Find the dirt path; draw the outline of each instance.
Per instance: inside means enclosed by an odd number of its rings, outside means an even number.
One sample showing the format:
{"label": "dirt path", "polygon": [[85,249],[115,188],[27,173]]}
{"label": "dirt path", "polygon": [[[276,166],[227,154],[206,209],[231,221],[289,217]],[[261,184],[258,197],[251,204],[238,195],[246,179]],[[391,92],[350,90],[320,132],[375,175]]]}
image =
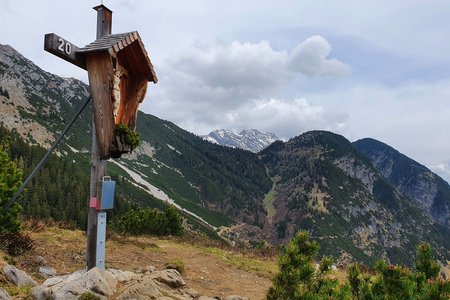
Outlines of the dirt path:
{"label": "dirt path", "polygon": [[[270,284],[268,274],[261,274],[261,272],[254,272],[246,270],[246,266],[242,267],[238,266],[226,256],[219,253],[206,253],[201,249],[195,247],[189,246],[185,249],[168,245],[163,245],[160,246],[169,257],[181,257],[186,265],[186,282],[191,286],[202,294],[213,296],[224,296],[236,294],[248,297],[252,299],[263,299],[266,291]],[[261,260],[261,264],[268,264]]]}
{"label": "dirt path", "polygon": [[[130,271],[149,266],[154,266],[159,269],[163,268],[167,263],[176,263],[184,266],[183,276],[188,286],[194,289],[203,295],[212,296],[219,296],[238,295],[245,296],[251,299],[264,299],[265,293],[270,285],[270,277],[276,270],[275,262],[261,260],[216,248],[203,247],[176,241],[144,237],[146,238],[115,238],[107,241],[106,252],[106,262],[107,268],[116,268]],[[48,228],[38,233],[32,233],[32,237],[35,242],[35,251],[17,259],[18,265],[38,277],[36,255],[44,256],[48,265],[55,268],[59,274],[69,273],[84,267],[85,248],[85,237],[81,231],[74,231],[52,228]]]}

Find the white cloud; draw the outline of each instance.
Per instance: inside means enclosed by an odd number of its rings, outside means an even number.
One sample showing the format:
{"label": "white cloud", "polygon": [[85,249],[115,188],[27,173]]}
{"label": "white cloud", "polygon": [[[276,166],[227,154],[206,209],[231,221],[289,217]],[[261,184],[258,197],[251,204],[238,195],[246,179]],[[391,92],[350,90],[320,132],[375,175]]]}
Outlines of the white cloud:
{"label": "white cloud", "polygon": [[450,168],[448,164],[440,163],[442,164],[440,164],[433,166],[429,167],[432,168],[430,169],[436,172],[446,173],[450,175]]}
{"label": "white cloud", "polygon": [[219,44],[208,46],[195,45],[188,51],[182,54],[174,60],[169,62],[173,68],[199,80],[199,83],[212,88],[238,89],[252,93],[248,96],[259,96],[261,92],[269,90],[287,82],[296,74],[300,74],[308,76],[323,76],[342,77],[349,73],[350,67],[337,59],[328,59],[331,49],[330,45],[322,36],[314,36],[297,45],[289,54],[285,50],[278,51],[273,49],[267,40],[254,44],[248,42],[242,43],[236,40],[229,45]]}
{"label": "white cloud", "polygon": [[244,128],[256,128],[277,133],[280,138],[290,138],[308,130],[321,129],[329,130],[337,132],[342,132],[347,116],[343,111],[331,111],[319,105],[313,105],[303,98],[290,100],[271,98],[269,99],[258,99],[249,101],[245,104],[227,113],[221,128],[231,128],[237,130]]}
{"label": "white cloud", "polygon": [[446,163],[441,163],[430,167],[431,170],[440,176],[448,182],[450,182],[450,162],[444,162]]}
{"label": "white cloud", "polygon": [[332,49],[323,37],[315,36],[296,46],[290,53],[283,50],[274,50],[267,40],[256,43],[243,43],[236,41],[229,44],[195,45],[175,58],[167,61],[158,69],[159,83],[150,93],[152,100],[148,110],[145,103],[142,109],[171,120],[185,128],[197,133],[209,133],[203,131],[221,128],[237,129],[256,128],[272,131],[283,137],[290,137],[310,129],[329,129],[342,130],[346,116],[341,113],[330,112],[319,106],[310,105],[305,99],[298,99],[297,95],[284,96],[283,92],[299,80],[307,82],[311,76],[319,76],[314,80],[320,80],[321,76],[344,76],[350,67],[336,60],[326,59]]}
{"label": "white cloud", "polygon": [[[305,96],[328,108],[333,102],[339,104],[342,110],[348,113],[348,117],[345,121],[347,128],[342,133],[351,140],[367,137],[371,137],[386,143],[411,158],[436,171],[442,162],[450,161],[450,140],[448,136],[450,129],[449,117],[450,113],[450,79],[432,82],[420,81],[408,82],[398,86],[387,86],[370,83],[355,82],[354,86],[341,90],[333,90],[322,93],[318,91]],[[437,172],[450,181],[450,175],[446,175],[443,168],[443,172]]]}
{"label": "white cloud", "polygon": [[214,88],[221,88],[232,89],[236,88],[247,89],[262,88],[266,87],[270,88],[279,83],[280,80],[286,80],[286,71],[287,53],[283,51],[275,51],[266,40],[256,44],[234,41],[228,46],[222,44],[204,47],[200,46],[196,46],[172,63],[174,68],[199,79],[202,84]]}
{"label": "white cloud", "polygon": [[289,58],[289,65],[292,70],[310,76],[334,76],[339,77],[346,76],[350,71],[350,67],[346,64],[334,58],[329,59],[328,57],[331,52],[331,47],[327,40],[320,36],[311,36],[293,49]]}
{"label": "white cloud", "polygon": [[[158,84],[149,86],[148,98],[141,107],[146,112],[173,121],[194,132],[203,133],[222,127],[241,129],[245,127],[257,127],[274,131],[281,136],[289,137],[310,129],[330,129],[339,132],[352,139],[370,136],[388,143],[407,155],[429,166],[435,166],[450,160],[450,143],[448,138],[450,107],[450,82],[446,66],[450,64],[448,54],[450,50],[449,35],[448,1],[354,1],[338,2],[322,1],[230,0],[225,3],[205,0],[194,0],[188,5],[169,5],[167,1],[123,0],[105,3],[113,10],[113,33],[138,30],[146,46],[160,80]],[[2,31],[2,44],[10,44],[45,70],[61,75],[86,79],[86,72],[43,51],[42,38],[45,33],[54,32],[81,46],[93,41],[95,37],[96,14],[90,4],[73,1],[41,0],[37,6],[23,0],[2,0],[0,4],[0,27],[9,29]],[[211,46],[196,45],[187,49],[196,40]],[[210,42],[217,39],[227,41],[224,45]],[[342,80],[337,80],[350,71],[351,75]]]}

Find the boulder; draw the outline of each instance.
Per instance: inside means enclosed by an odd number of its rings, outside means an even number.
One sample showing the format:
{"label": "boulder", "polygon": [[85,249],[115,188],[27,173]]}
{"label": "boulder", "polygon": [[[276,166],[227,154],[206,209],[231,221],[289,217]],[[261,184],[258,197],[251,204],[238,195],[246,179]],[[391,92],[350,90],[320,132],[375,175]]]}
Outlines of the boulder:
{"label": "boulder", "polygon": [[135,273],[140,274],[151,273],[156,271],[157,270],[156,267],[152,266],[148,266],[146,267],[140,268],[135,271]]}
{"label": "boulder", "polygon": [[41,256],[36,256],[36,261],[38,262],[39,266],[43,266],[46,265],[47,262],[45,258]]}
{"label": "boulder", "polygon": [[173,288],[176,288],[181,287],[187,285],[178,271],[174,269],[164,269],[166,270],[158,271],[149,274],[151,278],[152,278]]}
{"label": "boulder", "polygon": [[196,291],[190,288],[186,287],[184,282],[177,270],[164,270],[145,274],[137,280],[133,280],[125,285],[117,297],[118,300],[133,299],[141,299],[145,300],[150,299],[162,299],[190,300],[197,299],[199,295]]}
{"label": "boulder", "polygon": [[12,300],[11,296],[9,295],[7,291],[2,288],[0,288],[0,300]]}
{"label": "boulder", "polygon": [[23,271],[18,269],[14,266],[10,265],[6,265],[3,267],[3,271],[5,275],[14,285],[19,286],[36,286],[38,283],[34,280],[27,274]]}
{"label": "boulder", "polygon": [[117,282],[113,275],[108,272],[99,270],[98,268],[94,268],[86,272],[74,273],[62,282],[55,285],[55,289],[52,289],[55,295],[55,299],[63,299],[72,297],[72,295],[77,296],[90,291],[98,296],[112,296],[116,290]]}
{"label": "boulder", "polygon": [[32,294],[33,299],[39,300],[48,299],[53,299],[57,300],[61,299],[76,299],[81,295],[85,293],[90,293],[102,299],[105,299],[115,293],[117,285],[117,279],[109,272],[101,270],[97,268],[93,268],[87,272],[85,271],[78,271],[69,275],[53,277],[45,281],[43,285],[33,289]]}
{"label": "boulder", "polygon": [[53,277],[46,280],[43,284],[45,287],[54,286],[60,283],[65,282],[63,281],[69,277],[70,276],[56,276],[58,277]]}
{"label": "boulder", "polygon": [[140,299],[144,300],[151,299],[159,299],[164,296],[160,291],[158,286],[154,280],[148,276],[145,276],[138,281],[133,281],[124,286],[121,293],[117,296],[117,300],[134,299]]}
{"label": "boulder", "polygon": [[140,278],[140,275],[134,273],[129,271],[125,271],[114,269],[109,269],[106,271],[112,274],[118,281],[120,283],[125,283],[130,281],[131,280],[135,279]]}
{"label": "boulder", "polygon": [[38,300],[44,300],[53,299],[53,292],[48,288],[42,285],[38,285],[40,286],[35,286],[31,291],[31,295],[33,299]]}
{"label": "boulder", "polygon": [[55,276],[56,274],[56,270],[54,268],[46,266],[40,266],[39,268],[39,272],[45,275],[46,276]]}
{"label": "boulder", "polygon": [[[52,277],[46,280],[43,284],[32,289],[32,298],[36,300],[66,300],[77,299],[82,295],[86,293],[92,294],[100,299],[107,299],[114,295],[114,299],[120,300],[131,299],[154,300],[152,299],[167,300],[215,300],[219,299],[224,300],[248,300],[248,298],[239,296],[217,297],[212,297],[201,296],[194,290],[188,287],[178,271],[173,269],[168,269],[160,271],[151,271],[147,270],[143,273],[137,274],[132,272],[113,269],[109,269],[105,271],[96,268],[86,271],[77,271],[68,275]],[[117,290],[118,282],[122,283],[120,290]]]}
{"label": "boulder", "polygon": [[250,300],[246,297],[235,295],[231,295],[229,296],[228,296],[224,299],[227,300]]}

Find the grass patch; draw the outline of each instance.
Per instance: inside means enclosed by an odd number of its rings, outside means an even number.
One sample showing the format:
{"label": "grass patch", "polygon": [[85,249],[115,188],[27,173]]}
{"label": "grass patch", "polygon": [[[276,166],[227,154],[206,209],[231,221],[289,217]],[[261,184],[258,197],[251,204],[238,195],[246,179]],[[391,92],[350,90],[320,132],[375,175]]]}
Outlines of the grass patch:
{"label": "grass patch", "polygon": [[276,209],[274,206],[274,201],[276,193],[275,191],[276,183],[278,181],[274,180],[273,183],[271,190],[266,194],[263,202],[264,204],[264,206],[267,212],[267,216],[270,223],[272,223],[272,220],[274,216],[276,213]]}
{"label": "grass patch", "polygon": [[178,258],[174,259],[173,259],[165,263],[164,267],[167,269],[173,269],[177,270],[180,274],[183,274],[185,271],[185,264],[183,260]]}
{"label": "grass patch", "polygon": [[203,251],[212,255],[228,263],[246,271],[255,273],[259,276],[269,278],[276,273],[278,269],[276,263],[272,261],[260,260],[244,256],[244,255],[220,249],[218,248],[211,247],[207,248],[203,248]]}
{"label": "grass patch", "polygon": [[109,240],[116,243],[124,245],[133,245],[139,248],[144,249],[159,249],[160,247],[155,243],[151,241],[148,237],[144,236],[141,237],[137,236],[126,236],[115,234],[111,234]]}
{"label": "grass patch", "polygon": [[32,299],[31,296],[31,289],[34,287],[30,285],[24,286],[22,286],[9,285],[3,287],[13,299]]}
{"label": "grass patch", "polygon": [[81,294],[78,298],[80,300],[100,300],[100,298],[92,293],[90,292],[85,292]]}
{"label": "grass patch", "polygon": [[58,245],[63,245],[69,242],[80,239],[85,233],[80,230],[71,230],[63,229],[55,227],[49,227],[38,235],[33,236],[33,239],[39,241],[47,243],[45,244]]}
{"label": "grass patch", "polygon": [[142,251],[152,253],[163,253],[163,252],[160,248],[150,247],[149,247],[142,248]]}

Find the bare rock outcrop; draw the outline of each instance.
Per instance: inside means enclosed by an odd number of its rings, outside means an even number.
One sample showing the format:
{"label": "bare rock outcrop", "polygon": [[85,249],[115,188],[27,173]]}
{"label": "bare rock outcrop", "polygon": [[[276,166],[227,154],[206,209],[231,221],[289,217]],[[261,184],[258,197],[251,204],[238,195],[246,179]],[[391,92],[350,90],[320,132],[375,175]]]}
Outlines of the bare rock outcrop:
{"label": "bare rock outcrop", "polygon": [[10,295],[9,295],[7,291],[2,288],[0,288],[0,300],[10,300],[12,299]]}
{"label": "bare rock outcrop", "polygon": [[171,300],[217,299],[238,300],[246,300],[247,298],[239,296],[229,296],[225,298],[211,298],[199,295],[195,290],[189,288],[179,272],[173,269],[167,269],[158,271],[153,267],[147,267],[136,272],[124,271],[114,269],[102,270],[95,268],[88,271],[78,271],[68,275],[52,277],[48,279],[41,285],[37,286],[32,289],[32,298],[36,300],[48,300],[77,299],[82,295],[90,294],[101,299],[113,298],[118,300],[133,299],[151,300],[152,299]]}
{"label": "bare rock outcrop", "polygon": [[3,268],[3,272],[8,280],[10,280],[14,285],[19,286],[36,286],[38,283],[22,270],[18,269],[14,266],[6,264]]}

